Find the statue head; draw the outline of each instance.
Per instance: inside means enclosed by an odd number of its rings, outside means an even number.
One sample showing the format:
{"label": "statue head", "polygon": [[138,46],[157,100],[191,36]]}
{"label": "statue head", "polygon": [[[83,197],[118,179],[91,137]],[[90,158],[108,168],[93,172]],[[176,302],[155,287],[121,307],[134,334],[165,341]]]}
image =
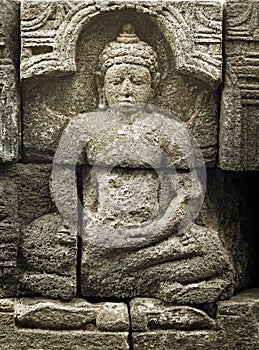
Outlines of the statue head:
{"label": "statue head", "polygon": [[130,23],[123,26],[122,31],[115,41],[110,42],[103,50],[99,58],[98,86],[99,92],[99,107],[103,108],[108,105],[116,107],[122,112],[131,114],[135,112],[138,104],[146,104],[152,97],[159,80],[160,75],[158,71],[157,54],[151,46],[139,39],[135,32],[134,28]]}

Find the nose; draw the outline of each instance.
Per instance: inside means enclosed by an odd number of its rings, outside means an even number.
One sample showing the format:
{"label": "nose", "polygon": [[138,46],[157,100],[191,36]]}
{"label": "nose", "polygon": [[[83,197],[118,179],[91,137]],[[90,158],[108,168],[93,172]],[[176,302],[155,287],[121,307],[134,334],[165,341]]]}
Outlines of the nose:
{"label": "nose", "polygon": [[125,78],[122,84],[122,86],[121,91],[124,96],[127,97],[131,96],[132,92],[132,84],[129,78]]}

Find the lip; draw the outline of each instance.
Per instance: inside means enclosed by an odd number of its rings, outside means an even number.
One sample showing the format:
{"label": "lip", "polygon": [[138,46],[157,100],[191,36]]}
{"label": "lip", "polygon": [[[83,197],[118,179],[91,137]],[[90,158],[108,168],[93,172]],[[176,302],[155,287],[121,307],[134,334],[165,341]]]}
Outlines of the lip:
{"label": "lip", "polygon": [[134,101],[126,99],[122,99],[124,100],[120,100],[119,103],[121,105],[125,105],[125,106],[129,105],[129,106],[134,104]]}

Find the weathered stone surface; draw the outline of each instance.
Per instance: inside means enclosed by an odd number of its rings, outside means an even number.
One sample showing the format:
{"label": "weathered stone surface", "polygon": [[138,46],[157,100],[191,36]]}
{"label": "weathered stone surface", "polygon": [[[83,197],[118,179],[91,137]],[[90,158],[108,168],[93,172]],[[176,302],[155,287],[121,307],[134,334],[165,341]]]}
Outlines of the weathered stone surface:
{"label": "weathered stone surface", "polygon": [[223,349],[234,349],[238,348],[246,350],[247,349],[259,349],[259,289],[247,289],[234,296],[234,297],[227,301],[219,302],[217,316],[218,326],[222,333],[222,337],[224,340],[224,344]]}
{"label": "weathered stone surface", "polygon": [[227,170],[259,170],[258,147],[258,140],[259,134],[258,130],[259,80],[259,56],[258,52],[259,44],[259,34],[258,36],[259,25],[257,15],[259,8],[259,2],[256,0],[249,0],[245,2],[234,0],[228,0],[225,5],[226,21],[225,52],[226,73],[222,98],[222,104],[220,122],[220,132],[219,163],[221,168]]}
{"label": "weathered stone surface", "polygon": [[217,231],[222,241],[224,246],[230,254],[234,268],[235,287],[239,290],[252,284],[251,276],[252,266],[254,263],[254,248],[251,243],[255,239],[250,236],[255,234],[254,227],[251,229],[254,224],[255,217],[253,212],[248,204],[252,197],[251,190],[248,192],[247,182],[253,181],[251,177],[244,174],[231,173],[215,170],[207,170],[207,184],[205,200],[197,218],[196,223],[203,226],[208,226]]}
{"label": "weathered stone surface", "polygon": [[[89,182],[89,172],[86,176],[84,188],[85,210],[87,214],[83,242],[82,271],[82,291],[84,295],[92,296],[97,295],[104,297],[112,296],[123,297],[132,297],[137,296],[156,297],[171,302],[200,304],[215,301],[219,298],[225,298],[231,295],[234,288],[239,289],[248,285],[251,274],[251,263],[253,259],[249,260],[249,251],[244,238],[248,238],[247,226],[241,225],[242,217],[245,213],[241,213],[242,200],[239,179],[235,174],[230,175],[220,171],[210,170],[208,174],[208,183],[205,201],[196,222],[188,231],[179,234],[169,229],[167,237],[161,235],[158,242],[152,241],[152,232],[146,236],[146,245],[136,247],[133,243],[144,234],[146,227],[141,220],[133,226],[133,221],[129,221],[126,215],[116,217],[112,211],[117,197],[122,202],[124,186],[116,186],[111,193],[111,205],[106,207],[106,213],[102,212],[101,219],[104,223],[96,232],[96,236],[91,237],[94,227],[89,224],[90,219],[97,218],[96,210],[98,202]],[[118,177],[118,173],[109,174],[109,180],[104,187],[105,193],[121,181]],[[112,238],[117,243],[124,240],[125,245],[119,249],[112,248]],[[113,236],[110,228],[113,224],[121,229],[117,236]],[[138,233],[137,237],[129,236],[129,227],[133,227]],[[186,175],[182,174],[182,186],[188,191],[187,181],[183,180]],[[138,181],[141,182],[141,172],[145,170],[138,170]],[[130,207],[135,209],[139,205],[140,199],[135,204]],[[149,207],[148,201],[144,201],[145,206],[152,208],[152,201]],[[117,211],[122,210],[123,206],[119,204]],[[100,189],[98,198],[102,198],[102,193]],[[223,204],[222,198],[228,198]],[[131,175],[135,172],[127,170]],[[130,190],[134,189],[131,183]]]}
{"label": "weathered stone surface", "polygon": [[11,181],[15,192],[17,193],[18,205],[18,216],[17,220],[22,228],[36,219],[44,215],[55,211],[55,206],[52,202],[49,187],[49,180],[51,172],[51,164],[23,164],[19,163],[12,165],[3,167],[3,176]]}
{"label": "weathered stone surface", "polygon": [[[213,1],[209,2],[170,1],[165,8],[163,2],[155,1],[142,1],[137,3],[133,1],[103,1],[96,4],[89,1],[53,1],[43,2],[26,0],[22,3],[21,41],[22,45],[21,74],[23,81],[23,97],[24,154],[27,160],[44,159],[52,159],[62,131],[70,120],[80,113],[96,110],[97,106],[103,102],[95,74],[98,69],[98,57],[107,43],[116,38],[122,27],[130,19],[141,39],[149,43],[158,54],[159,71],[161,75],[160,84],[155,90],[156,94],[149,102],[155,105],[162,107],[176,115],[187,124],[201,146],[207,165],[214,165],[217,148],[217,86],[221,79],[222,12],[220,4]],[[38,18],[36,24],[34,18]]]}
{"label": "weathered stone surface", "polygon": [[[18,295],[40,295],[57,298],[70,299],[74,297],[76,292],[76,270],[77,248],[77,233],[76,226],[73,226],[57,213],[51,198],[49,187],[51,165],[41,165],[37,166],[29,165],[24,166],[26,171],[29,189],[21,198],[27,200],[22,208],[26,211],[26,206],[33,205],[33,212],[29,212],[32,216],[29,222],[23,223],[21,232],[19,256],[19,264],[20,274],[18,290]],[[36,198],[33,204],[29,199],[30,194],[37,185],[33,183],[32,174],[38,175],[38,185],[39,184],[38,195],[34,194]],[[66,169],[63,167],[57,170],[59,175],[66,174]],[[71,181],[76,182],[76,173],[71,176]],[[62,197],[62,193],[58,193],[59,200],[68,199]],[[75,214],[75,210],[71,207],[72,214]],[[77,216],[74,216],[74,222],[77,222]]]}
{"label": "weathered stone surface", "polygon": [[[45,299],[19,299],[15,300],[7,299],[0,299],[0,325],[1,333],[0,337],[1,341],[0,348],[4,350],[43,349],[81,350],[85,349],[94,350],[108,350],[112,349],[119,350],[128,350],[129,347],[127,339],[128,335],[129,321],[126,305],[117,303],[91,304],[83,300],[75,299],[70,303],[66,303]],[[107,315],[102,320],[110,318],[107,323],[99,325],[97,319],[101,313]]]}
{"label": "weathered stone surface", "polygon": [[30,295],[39,295],[69,299],[75,295],[76,285],[77,232],[73,231],[56,212],[55,206],[52,202],[49,187],[51,164],[16,164],[14,165],[2,165],[0,174],[1,194],[1,289],[1,296]]}
{"label": "weathered stone surface", "polygon": [[[140,296],[160,298],[165,301],[191,305],[214,303],[220,299],[229,297],[233,293],[235,285],[235,273],[231,255],[224,239],[218,232],[219,226],[212,228],[207,222],[204,226],[193,224],[199,198],[203,196],[201,190],[204,179],[195,172],[201,164],[187,161],[191,154],[197,152],[197,147],[191,143],[189,134],[184,133],[180,124],[172,118],[167,119],[163,114],[152,111],[147,103],[155,83],[154,76],[157,72],[157,55],[153,48],[138,38],[132,25],[127,23],[116,40],[107,44],[99,57],[99,69],[105,83],[98,89],[104,105],[112,106],[104,116],[105,125],[98,135],[93,135],[86,147],[87,158],[92,167],[83,175],[83,198],[84,206],[83,225],[84,229],[82,263],[82,292],[84,296],[117,297],[123,298]],[[110,112],[113,112],[115,126],[107,121]],[[175,168],[187,169],[189,164],[190,172],[176,172]],[[179,155],[176,145],[186,151]],[[137,77],[137,83],[131,76]],[[186,164],[180,163],[184,158]],[[141,62],[138,67],[135,62]],[[188,222],[189,226],[182,224]]]}
{"label": "weathered stone surface", "polygon": [[18,201],[17,184],[8,176],[8,172],[5,171],[11,167],[1,165],[0,170],[0,297],[6,297],[15,295],[17,284],[17,275],[16,271],[17,265],[18,246],[19,238]]}
{"label": "weathered stone surface", "polygon": [[77,246],[77,237],[76,232],[70,230],[61,217],[57,214],[48,214],[33,221],[23,229],[20,245],[20,251],[19,255],[21,274],[19,281],[18,293],[24,295],[40,295],[57,298],[70,299],[75,296],[76,290],[76,268]]}
{"label": "weathered stone surface", "polygon": [[[133,312],[133,325],[135,319],[137,331],[133,333],[133,350],[148,350],[152,349],[157,350],[185,349],[196,350],[204,349],[221,350],[233,350],[238,349],[242,350],[255,349],[259,349],[258,329],[258,325],[259,296],[258,289],[253,290],[247,290],[233,297],[227,301],[223,301],[218,304],[218,310],[215,321],[216,327],[211,330],[206,330],[202,329],[185,331],[181,330],[176,330],[175,324],[171,323],[166,310],[172,310],[174,306],[161,306],[157,309],[153,306],[147,306],[148,301],[147,299],[141,310],[139,301],[136,302],[139,307],[138,312]],[[148,325],[147,321],[155,320],[156,321]],[[156,322],[160,318],[164,324]],[[142,327],[149,325],[146,330]],[[145,321],[142,316],[146,317]],[[131,305],[134,305],[134,300]]]}
{"label": "weathered stone surface", "polygon": [[228,350],[234,350],[234,348],[226,348],[222,347],[222,340],[220,343],[215,331],[190,331],[186,332],[182,331],[172,331],[160,330],[162,331],[157,331],[142,333],[137,333],[133,335],[133,350],[173,350],[183,350],[181,349],[190,350],[206,350],[204,349],[217,350],[223,349]]}
{"label": "weathered stone surface", "polygon": [[19,1],[13,0],[1,0],[0,5],[0,141],[0,162],[7,162],[17,160],[19,156],[20,144],[20,107],[18,78],[19,46],[20,41],[19,34]]}
{"label": "weathered stone surface", "polygon": [[17,258],[19,233],[18,230],[19,227],[18,222],[18,194],[16,190],[17,188],[16,184],[12,180],[6,176],[5,167],[1,167],[0,170],[0,231],[1,229],[0,237],[1,241],[0,250],[0,261],[1,267],[15,267]]}
{"label": "weathered stone surface", "polygon": [[215,329],[216,325],[215,321],[207,315],[204,311],[187,306],[167,305],[158,299],[144,298],[136,298],[131,301],[130,305],[131,325],[133,332],[144,332],[148,330],[151,331],[157,329],[163,330],[164,329],[169,329],[190,330]]}
{"label": "weathered stone surface", "polygon": [[[160,220],[154,218],[156,232],[152,232],[146,229],[145,225],[147,221],[138,212],[138,205],[142,200],[137,196],[138,200],[135,205],[128,201],[123,203],[125,188],[121,182],[121,173],[111,174],[110,179],[104,186],[104,191],[113,190],[110,195],[111,201],[110,207],[106,204],[99,217],[95,210],[96,206],[95,196],[91,194],[91,188],[86,188],[85,207],[85,230],[83,238],[82,277],[82,293],[86,296],[116,297],[153,296],[170,302],[200,304],[213,302],[221,297],[225,297],[231,293],[234,283],[233,268],[226,249],[214,228],[193,225],[190,229],[179,234],[175,229],[171,221],[162,216]],[[124,171],[127,180],[133,176],[135,181],[141,183],[143,172],[145,181],[147,176],[152,176],[146,171]],[[152,201],[144,200],[144,208],[153,209]],[[99,204],[105,196],[99,187]],[[188,182],[182,179],[182,185],[188,190]],[[176,212],[176,216],[180,221],[181,213]],[[134,191],[134,186],[130,185],[130,191]],[[144,210],[142,204],[140,212]],[[145,188],[142,183],[141,189]],[[137,185],[136,191],[140,190]],[[98,226],[94,225],[97,220]]]}
{"label": "weathered stone surface", "polygon": [[[208,222],[203,226],[193,223],[195,216],[194,212],[200,209],[203,185],[205,181],[199,162],[189,162],[190,155],[198,150],[197,145],[192,144],[190,134],[183,132],[181,123],[150,108],[148,101],[154,88],[157,76],[157,54],[151,46],[139,39],[132,24],[125,24],[116,40],[107,44],[99,57],[99,72],[104,82],[99,88],[99,95],[109,112],[103,113],[104,127],[97,122],[99,134],[95,135],[96,130],[89,132],[91,137],[86,145],[87,158],[91,167],[83,177],[83,200],[84,204],[83,221],[82,292],[84,296],[115,297],[133,297],[140,296],[161,298],[165,301],[191,305],[214,303],[220,299],[231,296],[235,287],[235,270],[229,248],[219,231],[219,224],[213,229]],[[178,174],[174,168],[186,169]],[[186,152],[177,152],[177,146]],[[186,170],[188,164],[190,171]]]}
{"label": "weathered stone surface", "polygon": [[197,304],[212,303],[219,299],[231,295],[234,285],[231,263],[227,254],[217,236],[217,231],[194,226],[187,232],[180,237],[174,235],[155,244],[137,249],[130,248],[118,249],[104,248],[84,243],[82,266],[82,294],[86,296],[117,297],[134,297],[138,296],[155,297],[171,302],[182,304]]}
{"label": "weathered stone surface", "polygon": [[58,301],[42,299],[29,299],[25,298],[18,300],[15,306],[15,317],[16,325],[22,328],[31,328],[55,330],[74,330],[78,329],[87,330],[108,331],[120,332],[129,330],[129,325],[128,310],[126,305],[122,303],[111,303],[109,302],[97,304],[92,304],[82,299],[75,299],[68,303]]}

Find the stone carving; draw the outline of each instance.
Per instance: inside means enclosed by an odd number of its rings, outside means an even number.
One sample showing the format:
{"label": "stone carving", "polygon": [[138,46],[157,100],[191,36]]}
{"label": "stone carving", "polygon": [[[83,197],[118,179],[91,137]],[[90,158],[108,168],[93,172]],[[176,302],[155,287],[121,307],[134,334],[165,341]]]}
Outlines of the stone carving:
{"label": "stone carving", "polygon": [[258,80],[259,72],[259,56],[258,52],[259,42],[259,27],[257,14],[259,9],[258,1],[249,0],[246,3],[228,0],[225,6],[227,19],[226,26],[225,48],[226,58],[226,74],[222,98],[221,122],[220,135],[220,168],[227,170],[259,170],[258,147],[258,115],[259,93],[259,84]]}
{"label": "stone carving", "polygon": [[[0,293],[1,297],[21,295],[41,295],[56,298],[70,299],[74,297],[76,292],[76,270],[77,248],[77,234],[69,230],[61,218],[56,212],[55,206],[51,199],[49,188],[49,182],[51,170],[51,164],[15,164],[2,166],[0,170],[0,187],[1,203],[0,207],[1,251],[0,274],[1,278]],[[65,173],[64,167],[61,172]]]}
{"label": "stone carving", "polygon": [[75,232],[71,232],[58,214],[47,214],[34,221],[25,228],[22,233],[22,239],[20,245],[21,276],[19,280],[19,295],[29,295],[33,293],[40,295],[65,299],[70,299],[76,294],[76,274],[77,238]]}
{"label": "stone carving", "polygon": [[188,2],[170,1],[164,6],[164,2],[136,1],[105,1],[94,3],[87,1],[53,1],[43,2],[27,0],[22,3],[21,20],[21,42],[22,46],[21,69],[21,77],[23,81],[23,93],[26,97],[23,102],[24,152],[26,160],[52,160],[59,138],[67,123],[80,113],[92,111],[98,107],[98,96],[94,76],[97,60],[102,48],[118,35],[119,28],[130,19],[144,39],[149,41],[159,54],[161,79],[159,89],[152,103],[180,116],[188,125],[201,146],[207,165],[214,166],[217,152],[217,87],[221,80],[221,29],[222,15],[220,5],[214,2]]}
{"label": "stone carving", "polygon": [[0,19],[0,140],[0,162],[8,162],[18,160],[20,147],[20,103],[19,98],[18,75],[17,71],[18,67],[19,47],[19,2],[15,0],[1,0]]}
{"label": "stone carving", "polygon": [[[216,230],[194,224],[188,229],[180,230],[180,222],[188,210],[186,205],[189,200],[193,203],[200,195],[199,181],[192,187],[194,181],[188,172],[177,174],[179,181],[178,187],[174,182],[174,173],[168,165],[161,162],[164,155],[181,168],[187,168],[178,162],[185,156],[176,148],[189,136],[181,131],[180,125],[171,118],[167,125],[169,129],[175,122],[177,126],[171,134],[180,133],[176,143],[164,136],[162,130],[165,116],[148,109],[147,103],[151,96],[158,78],[156,53],[153,48],[138,38],[131,25],[124,25],[121,33],[117,39],[106,46],[100,56],[100,66],[103,85],[99,86],[100,102],[112,106],[108,113],[103,112],[105,125],[107,119],[115,119],[115,125],[91,138],[86,147],[89,164],[94,166],[94,170],[87,169],[84,178],[84,229],[82,269],[82,292],[84,296],[117,297],[128,297],[143,296],[160,298],[166,301],[181,304],[198,304],[213,303],[219,299],[229,297],[234,291],[234,274],[230,256]],[[134,147],[134,140],[146,141],[153,146],[160,146],[164,153],[149,153]],[[151,168],[160,168],[166,180],[166,189],[163,194],[161,179]],[[179,210],[171,211],[175,200],[178,200]],[[111,150],[111,160],[105,152],[106,149]],[[120,140],[127,140],[120,148]],[[173,185],[174,191],[170,190],[170,180]],[[187,156],[192,150],[185,148]],[[111,163],[116,158],[117,164]]]}
{"label": "stone carving", "polygon": [[216,325],[215,320],[209,317],[204,311],[187,306],[165,305],[161,300],[146,298],[136,298],[131,301],[130,306],[131,324],[133,332],[144,332],[149,330],[151,331],[157,329],[172,329],[187,330],[216,329]]}
{"label": "stone carving", "polygon": [[18,214],[18,197],[15,184],[9,177],[10,166],[6,165],[2,165],[0,169],[0,297],[6,297],[15,295],[17,284],[17,275],[16,271],[17,265],[18,245],[19,239]]}
{"label": "stone carving", "polygon": [[[165,8],[163,2],[152,3],[140,1],[136,7],[135,1],[117,2],[107,1],[95,4],[90,1],[58,1],[37,3],[37,1],[28,0],[23,2],[22,33],[22,61],[21,70],[22,78],[29,78],[33,76],[58,72],[65,74],[76,71],[75,57],[77,40],[82,28],[94,18],[102,13],[128,9],[134,9],[141,13],[147,13],[156,19],[161,29],[165,34],[177,59],[177,66],[179,70],[204,76],[206,81],[208,77],[216,82],[221,81],[221,55],[219,58],[221,41],[221,21],[220,7],[212,2],[205,5],[201,3],[187,4],[191,9],[184,15],[184,10],[186,6],[172,1]],[[209,45],[213,45],[215,49],[208,52],[203,49]],[[217,18],[212,20],[216,13]],[[191,28],[195,28],[194,34]],[[36,20],[34,15],[38,15]],[[190,11],[195,17],[191,16]]]}
{"label": "stone carving", "polygon": [[[144,314],[149,319],[159,319],[159,315],[164,325],[159,325],[154,322],[145,330],[140,328],[133,331],[133,339],[134,349],[138,350],[155,348],[153,349],[171,350],[173,348],[179,350],[183,348],[187,350],[208,348],[214,350],[222,349],[227,350],[240,348],[241,349],[258,349],[258,290],[248,289],[227,301],[219,302],[216,317],[217,326],[213,329],[193,330],[186,332],[180,331],[174,328],[170,322],[168,313],[165,313],[165,318],[161,317],[164,313],[154,308],[150,300],[143,300],[145,307],[137,313],[132,310],[133,323],[137,325],[142,321]],[[184,322],[188,323],[191,319],[187,318]],[[134,299],[131,305],[135,306]],[[136,317],[141,315],[141,319]],[[135,304],[139,304],[138,300]],[[171,310],[168,306],[167,310]]]}
{"label": "stone carving", "polygon": [[23,298],[25,299],[19,299],[15,305],[15,322],[18,328],[31,328],[55,330],[77,330],[77,329],[93,331],[120,332],[127,332],[129,328],[128,310],[126,305],[122,303],[111,303],[109,302],[97,304],[92,304],[82,299],[74,299],[69,303],[65,304],[64,302],[42,299]]}
{"label": "stone carving", "polygon": [[30,298],[13,300],[11,299],[0,299],[1,349],[8,349],[12,350],[19,349],[24,350],[29,348],[38,349],[68,349],[81,350],[85,349],[94,350],[108,350],[112,349],[119,350],[129,350],[128,340],[129,320],[127,306],[122,303],[108,303],[92,304],[81,299],[75,299],[69,303],[44,299]]}
{"label": "stone carving", "polygon": [[[27,165],[27,179],[27,183],[26,194],[21,190],[21,197],[25,199],[23,206],[25,213],[25,218],[23,218],[21,228],[19,256],[19,275],[18,295],[24,295],[26,296],[34,294],[55,298],[72,299],[76,293],[76,271],[77,249],[77,232],[70,229],[58,213],[56,213],[56,209],[51,200],[51,196],[49,188],[51,165],[40,165],[36,167],[31,165]],[[37,189],[37,193],[31,193],[36,190],[30,187],[33,179],[32,175],[38,176],[37,183],[41,188]],[[63,166],[61,172],[66,173],[66,168]],[[34,195],[34,203],[31,202],[31,195]],[[28,209],[32,209],[27,218]],[[72,180],[76,181],[74,173]],[[38,208],[36,213],[34,208]]]}
{"label": "stone carving", "polygon": [[[0,300],[1,349],[20,350],[31,348],[40,350],[50,348],[54,349],[99,350],[130,350],[130,345],[128,341],[129,331],[129,315],[125,304],[110,302],[93,304],[81,299],[75,299],[68,303],[39,298],[13,299],[5,298]],[[195,319],[186,319],[186,315],[174,314],[173,310],[177,310],[177,306],[171,306],[165,305],[160,301],[152,299],[141,299],[131,300],[130,311],[133,328],[130,338],[133,349],[155,349],[172,350],[172,344],[175,349],[193,349],[194,345],[201,349],[209,348],[213,350],[226,349],[256,349],[258,342],[258,312],[259,302],[258,289],[248,289],[238,294],[230,300],[219,302],[216,320],[212,322],[213,327],[209,329],[204,328],[199,330],[192,328],[186,331],[175,328],[175,322],[178,324],[191,322]],[[196,309],[192,311],[192,316],[202,315],[203,312]]]}
{"label": "stone carving", "polygon": [[[258,349],[259,305],[258,288],[234,293],[257,283],[256,264],[256,209],[255,172],[232,173],[215,169],[218,147],[219,85],[223,82],[219,137],[219,166],[225,170],[258,170],[258,75],[259,12],[258,0],[227,0],[225,7],[225,75],[222,82],[222,6],[215,1],[81,0],[0,0],[0,164],[0,197],[0,350],[55,349],[83,350],[204,349]],[[202,209],[204,177],[202,154],[207,167],[207,190]],[[20,108],[19,101],[18,66],[19,62],[23,100]],[[192,139],[191,134],[198,140],[202,153]],[[254,246],[249,251],[244,238]],[[20,118],[22,109],[22,145]],[[73,299],[76,295],[90,299]]]}

